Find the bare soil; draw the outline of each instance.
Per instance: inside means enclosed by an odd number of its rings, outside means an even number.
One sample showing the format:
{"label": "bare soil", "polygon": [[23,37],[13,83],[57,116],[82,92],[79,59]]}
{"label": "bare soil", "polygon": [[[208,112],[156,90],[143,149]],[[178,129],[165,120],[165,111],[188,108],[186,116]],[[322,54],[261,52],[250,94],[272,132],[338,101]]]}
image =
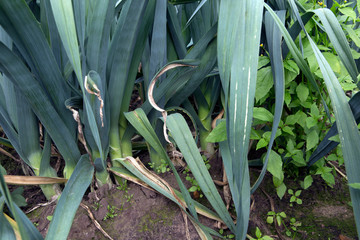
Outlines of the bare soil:
{"label": "bare soil", "polygon": [[[98,222],[105,232],[115,239],[186,239],[185,232],[188,227],[191,239],[200,239],[190,221],[186,227],[182,214],[177,205],[161,195],[130,182],[128,182],[126,187],[119,187],[114,185],[110,190],[107,185],[86,194],[76,214],[68,239],[109,239],[94,225],[94,219]],[[304,204],[290,206],[290,195],[286,193],[282,200],[277,197],[270,174],[266,176],[262,184],[252,197],[252,203],[248,234],[255,238],[255,230],[257,226],[264,235],[268,235],[276,239],[324,239],[357,240],[357,236],[354,217],[350,203],[348,187],[345,180],[339,175],[335,176],[336,184],[332,189],[318,176],[313,176],[314,182],[310,188],[302,191],[300,197]],[[56,205],[54,203],[40,207],[28,214],[41,233],[45,236],[50,223],[48,216],[52,216]],[[27,185],[24,189],[24,196],[28,204],[23,210],[27,211],[36,206],[47,202],[39,187]],[[276,213],[285,212],[287,217],[281,227],[266,223],[267,213],[273,209]],[[211,166],[210,173],[215,180],[222,180],[222,166],[220,158],[210,161]],[[11,169],[8,173],[14,175],[21,175],[22,171],[18,164],[12,160],[0,159],[0,162],[8,171],[9,167],[8,162],[13,161]],[[300,177],[296,180],[289,178],[285,178],[287,187],[295,191],[301,189],[299,182]],[[294,218],[301,224],[296,231],[291,230],[291,237],[286,236],[286,229],[290,229],[290,218]],[[217,223],[201,216],[200,222],[218,231]],[[172,173],[161,174],[175,189],[177,185]],[[259,169],[251,168],[252,182],[259,173]],[[198,198],[197,200],[208,206],[206,199]],[[221,195],[222,195],[222,187],[218,187]],[[225,229],[225,235],[230,234]],[[10,191],[16,188],[11,186]],[[191,184],[186,182],[188,188]],[[93,219],[89,216],[93,215]]]}

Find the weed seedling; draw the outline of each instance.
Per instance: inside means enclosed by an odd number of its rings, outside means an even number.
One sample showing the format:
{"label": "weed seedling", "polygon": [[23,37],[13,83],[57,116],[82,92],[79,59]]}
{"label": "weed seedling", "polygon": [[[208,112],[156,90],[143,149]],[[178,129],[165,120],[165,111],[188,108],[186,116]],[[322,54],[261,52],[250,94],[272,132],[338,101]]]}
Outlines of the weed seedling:
{"label": "weed seedling", "polygon": [[262,234],[259,228],[257,226],[256,228],[255,234],[256,236],[256,240],[273,240],[273,238],[270,238],[272,237],[265,235],[266,236],[262,236]]}
{"label": "weed seedling", "polygon": [[[291,218],[290,221],[290,226],[291,230],[295,231],[294,232],[294,235],[293,237],[294,239],[297,231],[297,227],[300,227],[302,224],[300,222],[296,221],[296,219],[295,218]],[[290,237],[292,234],[290,230],[288,228],[286,231],[286,235]]]}
{"label": "weed seedling", "polygon": [[220,228],[219,233],[224,236],[224,239],[235,239],[235,235],[232,234],[224,235],[224,231],[225,230],[221,229]]}
{"label": "weed seedling", "polygon": [[299,205],[303,204],[302,203],[302,199],[299,198],[300,195],[302,191],[300,190],[299,190],[294,193],[295,192],[291,189],[288,189],[288,193],[291,195],[290,202],[290,206],[292,207],[294,202],[295,202]]}
{"label": "weed seedling", "polygon": [[271,224],[275,221],[273,220],[275,219],[279,227],[282,223],[284,223],[284,219],[287,217],[285,213],[286,212],[275,213],[277,212],[271,211],[266,215],[268,215],[267,219],[267,223]]}
{"label": "weed seedling", "polygon": [[123,180],[119,182],[119,186],[117,186],[117,189],[123,191],[125,191],[127,193],[129,189],[129,187],[127,185],[127,180],[125,180],[127,179]]}
{"label": "weed seedling", "polygon": [[98,211],[99,208],[103,206],[98,202],[94,202],[94,205],[91,207],[96,211]]}
{"label": "weed seedling", "polygon": [[125,196],[126,200],[126,202],[130,203],[131,199],[133,198],[133,194],[129,195],[126,194]]}
{"label": "weed seedling", "polygon": [[190,182],[192,186],[188,189],[188,191],[194,193],[194,195],[199,196],[201,199],[203,196],[202,192],[201,194],[201,189],[199,185],[195,179],[195,178],[190,176],[190,171],[188,167],[186,167],[183,173],[183,174],[187,174],[186,175],[185,179],[189,182]]}
{"label": "weed seedling", "polygon": [[117,216],[118,215],[116,211],[116,210],[120,210],[114,206],[107,205],[109,206],[107,206],[108,212],[107,211],[106,215],[103,219],[104,221],[111,218],[111,219]]}
{"label": "weed seedling", "polygon": [[150,168],[155,169],[153,170],[157,173],[162,173],[169,172],[170,170],[168,163],[163,159],[159,160],[161,161],[161,164],[159,166],[155,167],[153,163],[149,163]]}

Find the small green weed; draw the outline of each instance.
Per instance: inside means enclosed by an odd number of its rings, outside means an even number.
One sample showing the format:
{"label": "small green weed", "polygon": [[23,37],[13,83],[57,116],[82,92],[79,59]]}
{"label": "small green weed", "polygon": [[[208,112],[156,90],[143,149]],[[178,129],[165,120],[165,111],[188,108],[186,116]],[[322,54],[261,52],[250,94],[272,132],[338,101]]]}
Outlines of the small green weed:
{"label": "small green weed", "polygon": [[225,239],[235,239],[235,235],[234,234],[230,234],[224,235],[224,231],[225,230],[221,229],[220,228],[219,233],[224,236]]}
{"label": "small green weed", "polygon": [[160,159],[161,163],[155,170],[155,164],[153,163],[149,163],[150,168],[151,168],[157,173],[162,173],[169,172],[170,170],[168,163],[163,159]]}
{"label": "small green weed", "polygon": [[300,205],[302,204],[302,199],[299,198],[300,195],[302,191],[300,190],[299,190],[294,193],[295,192],[291,189],[288,189],[288,193],[291,195],[290,202],[290,206],[292,207],[294,202],[295,202]]}
{"label": "small green weed", "polygon": [[[273,240],[273,238],[269,236],[265,235],[266,236],[262,236],[262,234],[259,228],[257,226],[256,229],[255,233],[256,237],[256,240]],[[253,240],[254,240],[254,238],[250,239]]]}
{"label": "small green weed", "polygon": [[98,202],[94,202],[94,205],[91,207],[96,211],[98,211],[99,208],[103,206]]}
{"label": "small green weed", "polygon": [[285,212],[275,213],[277,212],[271,211],[266,215],[268,215],[267,219],[267,223],[272,224],[275,219],[279,227],[282,223],[284,223],[284,219],[286,219],[286,217],[287,217]]}
{"label": "small green weed", "polygon": [[115,187],[119,190],[124,191],[127,193],[129,189],[128,185],[127,184],[127,180],[125,179],[119,182],[119,186]]}
{"label": "small green weed", "polygon": [[301,223],[299,222],[294,218],[290,218],[290,221],[288,225],[285,222],[286,217],[287,219],[287,215],[283,212],[277,213],[273,211],[269,211],[271,212],[268,212],[267,223],[271,224],[275,221],[278,226],[283,226],[285,229],[285,233],[288,237],[292,237],[294,239],[296,235],[298,229],[297,228],[301,226]]}
{"label": "small green weed", "polygon": [[119,215],[117,213],[116,211],[119,211],[120,209],[114,206],[107,205],[109,206],[107,206],[108,212],[107,211],[106,215],[103,219],[104,221],[108,219],[111,219]]}

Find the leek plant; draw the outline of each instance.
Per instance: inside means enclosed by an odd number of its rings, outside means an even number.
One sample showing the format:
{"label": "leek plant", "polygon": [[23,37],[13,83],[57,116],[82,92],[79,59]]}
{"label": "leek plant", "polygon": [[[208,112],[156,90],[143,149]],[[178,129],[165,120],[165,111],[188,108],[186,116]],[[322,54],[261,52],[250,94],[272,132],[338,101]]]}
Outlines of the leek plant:
{"label": "leek plant", "polygon": [[[13,84],[5,75],[1,75],[1,89],[2,93],[1,104],[1,125],[5,131],[9,133],[12,144],[23,161],[31,167],[35,175],[40,176],[53,177],[57,177],[57,173],[50,165],[50,156],[51,146],[50,139],[47,133],[44,131],[44,149],[40,148],[39,124],[37,118],[23,95],[15,88]],[[41,187],[44,194],[48,200],[60,193],[59,185],[42,185]],[[0,37],[2,42],[12,49],[12,43],[11,38],[7,35],[5,31],[1,29]]]}

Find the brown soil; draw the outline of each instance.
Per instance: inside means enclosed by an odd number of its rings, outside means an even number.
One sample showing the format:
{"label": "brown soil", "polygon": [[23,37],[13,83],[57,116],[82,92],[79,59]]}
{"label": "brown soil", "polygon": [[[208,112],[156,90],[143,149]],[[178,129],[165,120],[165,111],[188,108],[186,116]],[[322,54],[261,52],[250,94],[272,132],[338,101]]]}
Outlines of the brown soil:
{"label": "brown soil", "polygon": [[[290,195],[286,193],[283,199],[279,199],[273,186],[271,175],[266,175],[265,179],[252,198],[252,206],[248,233],[255,238],[255,227],[259,228],[263,235],[268,235],[276,239],[358,239],[352,209],[349,205],[350,199],[347,184],[340,176],[336,176],[336,185],[332,188],[328,187],[320,177],[313,175],[314,181],[310,188],[302,191],[300,197],[304,204],[291,207],[289,203]],[[185,239],[186,228],[182,214],[177,205],[161,195],[128,181],[127,186],[119,189],[114,186],[110,189],[105,186],[93,192],[88,193],[84,198],[82,203],[89,208],[94,217],[105,231],[114,239]],[[89,214],[83,207],[79,207],[68,239],[108,239],[96,227]],[[302,224],[295,231],[291,231],[291,236],[287,237],[284,225],[275,228],[275,225],[266,223],[267,214],[271,209],[271,200],[276,213],[285,212],[287,217],[284,221],[286,228],[290,227],[289,219],[293,217]],[[28,214],[41,233],[45,236],[50,223],[47,217],[53,215],[55,203],[39,208]],[[40,203],[47,203],[39,187],[25,187],[24,195],[29,205],[22,209],[26,211]],[[216,159],[211,162],[210,172],[214,179],[222,180],[222,165],[220,159]],[[299,180],[295,181],[290,178],[286,178],[286,187],[296,190],[300,190]],[[176,187],[177,185],[172,173],[160,174],[171,186]],[[216,230],[216,223],[208,218],[200,217],[202,223]],[[200,239],[189,220],[188,227],[192,239]],[[259,174],[259,169],[251,168],[252,176]],[[19,169],[13,169],[9,174],[19,174]],[[111,208],[115,211],[104,220],[105,216],[109,213]],[[206,200],[198,199],[202,203],[206,205]],[[219,186],[219,190],[222,195],[222,190]],[[185,181],[189,188],[189,183]]]}
{"label": "brown soil", "polygon": [[[110,190],[106,185],[94,192],[91,192],[82,203],[89,207],[94,217],[100,224],[105,231],[114,239],[145,239],[185,239],[186,225],[185,227],[184,219],[178,206],[163,196],[133,183],[127,183],[127,189],[118,189],[114,186]],[[80,207],[78,210],[68,239],[107,239],[95,226],[86,210]],[[41,233],[45,236],[50,222],[45,218],[52,215],[55,207],[53,204],[42,208],[31,214],[32,221],[36,222]],[[199,239],[196,230],[188,220],[188,228],[190,232],[191,239]],[[214,228],[215,222],[205,218],[200,218],[201,223]],[[112,216],[108,216],[106,220],[103,219],[111,212],[111,207],[114,211]]]}

